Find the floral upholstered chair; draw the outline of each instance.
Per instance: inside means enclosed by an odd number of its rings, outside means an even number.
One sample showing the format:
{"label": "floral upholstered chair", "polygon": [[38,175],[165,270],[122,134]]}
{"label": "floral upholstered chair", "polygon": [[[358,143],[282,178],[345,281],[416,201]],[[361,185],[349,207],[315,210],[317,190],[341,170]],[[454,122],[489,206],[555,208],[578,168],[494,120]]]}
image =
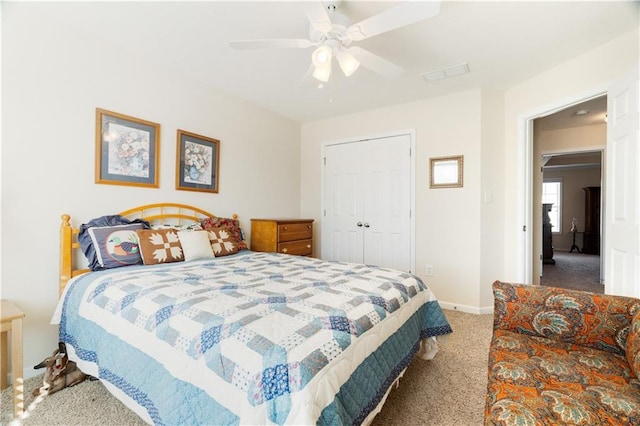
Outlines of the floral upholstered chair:
{"label": "floral upholstered chair", "polygon": [[484,425],[640,425],[640,303],[640,299],[545,287],[512,284],[496,281],[493,285],[495,303],[493,336],[489,352],[488,385]]}

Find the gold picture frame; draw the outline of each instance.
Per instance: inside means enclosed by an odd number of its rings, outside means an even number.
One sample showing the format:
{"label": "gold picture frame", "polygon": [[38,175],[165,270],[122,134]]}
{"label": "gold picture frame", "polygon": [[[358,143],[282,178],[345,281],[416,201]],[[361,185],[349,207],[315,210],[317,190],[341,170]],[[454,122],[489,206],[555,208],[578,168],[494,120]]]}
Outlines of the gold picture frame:
{"label": "gold picture frame", "polygon": [[99,184],[109,184],[158,188],[160,124],[155,123],[118,113],[96,108],[96,145],[95,168],[95,182]]}
{"label": "gold picture frame", "polygon": [[458,156],[438,157],[430,158],[430,188],[456,188],[463,187],[463,155]]}
{"label": "gold picture frame", "polygon": [[219,163],[220,141],[215,139],[182,130],[177,130],[176,174],[176,189],[181,190],[203,192],[218,193],[219,183]]}

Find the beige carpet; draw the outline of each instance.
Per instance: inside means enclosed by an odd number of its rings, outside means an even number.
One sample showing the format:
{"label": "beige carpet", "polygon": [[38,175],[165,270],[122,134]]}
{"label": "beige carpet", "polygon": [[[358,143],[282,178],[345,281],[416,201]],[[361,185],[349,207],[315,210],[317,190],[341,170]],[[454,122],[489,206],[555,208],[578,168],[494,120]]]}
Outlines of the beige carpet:
{"label": "beige carpet", "polygon": [[[481,425],[483,421],[484,403],[486,387],[488,349],[492,330],[492,315],[475,315],[446,310],[445,313],[454,331],[442,342],[440,351],[433,361],[414,360],[400,382],[400,386],[391,392],[382,410],[374,420],[373,425],[378,426],[396,425],[465,426]],[[91,381],[59,392],[44,399],[22,424],[26,425],[143,425],[142,420],[108,393],[100,381]],[[12,419],[11,388],[2,391],[1,425],[9,425]],[[31,391],[41,384],[42,375],[28,380],[25,385],[28,395],[26,403],[31,403]]]}

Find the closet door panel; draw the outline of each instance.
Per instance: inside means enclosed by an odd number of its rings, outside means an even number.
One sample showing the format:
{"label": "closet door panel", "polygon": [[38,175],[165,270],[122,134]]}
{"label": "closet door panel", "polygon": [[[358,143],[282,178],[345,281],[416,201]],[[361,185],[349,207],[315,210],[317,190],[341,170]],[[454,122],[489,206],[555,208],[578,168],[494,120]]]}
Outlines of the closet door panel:
{"label": "closet door panel", "polygon": [[362,238],[363,226],[358,226],[358,223],[362,223],[362,207],[363,203],[362,176],[355,160],[358,153],[357,148],[348,144],[327,147],[325,154],[325,215],[322,225],[322,259],[359,263],[363,263],[363,242]]}
{"label": "closet door panel", "polygon": [[410,270],[410,149],[410,138],[401,136],[367,141],[369,154],[363,172],[366,177],[364,200],[364,213],[365,223],[370,225],[364,232],[364,259],[365,263],[407,271]]}

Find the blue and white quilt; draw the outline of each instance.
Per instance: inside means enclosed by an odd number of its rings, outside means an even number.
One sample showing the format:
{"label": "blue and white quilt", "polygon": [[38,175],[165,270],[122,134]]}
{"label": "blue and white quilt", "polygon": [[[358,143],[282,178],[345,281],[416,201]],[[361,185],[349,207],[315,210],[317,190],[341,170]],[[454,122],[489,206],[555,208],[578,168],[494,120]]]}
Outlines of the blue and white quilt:
{"label": "blue and white quilt", "polygon": [[171,425],[186,424],[361,424],[378,405],[391,384],[409,364],[425,339],[433,343],[435,337],[452,331],[434,295],[420,279],[408,273],[364,265],[333,262],[304,257],[245,251],[216,259],[149,266],[134,266],[84,274],[69,282],[53,320],[60,323],[60,340],[66,343],[71,357],[85,373],[99,377],[117,397],[150,423]]}

